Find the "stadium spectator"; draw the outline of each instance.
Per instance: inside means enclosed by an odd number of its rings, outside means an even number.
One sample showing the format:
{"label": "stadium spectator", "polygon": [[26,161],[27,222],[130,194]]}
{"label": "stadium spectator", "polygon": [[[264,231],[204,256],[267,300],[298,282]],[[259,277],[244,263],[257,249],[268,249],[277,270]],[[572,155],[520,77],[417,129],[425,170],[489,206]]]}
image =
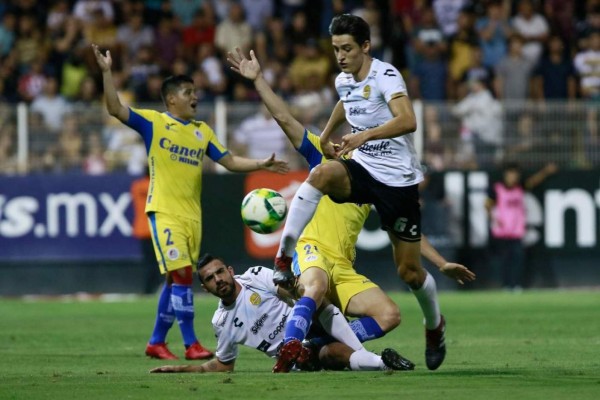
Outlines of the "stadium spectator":
{"label": "stadium spectator", "polygon": [[588,9],[584,19],[578,23],[576,27],[577,43],[577,48],[581,50],[589,48],[588,38],[593,31],[600,31],[600,4],[594,4],[594,2],[587,2],[586,5],[588,5]]}
{"label": "stadium spectator", "polygon": [[202,71],[206,78],[206,87],[210,92],[211,96],[216,96],[223,95],[227,88],[227,79],[223,70],[223,65],[219,58],[216,57],[214,45],[211,43],[207,43],[198,47],[195,65]]}
{"label": "stadium spectator", "polygon": [[535,65],[523,56],[522,48],[523,44],[523,39],[517,35],[513,35],[509,40],[509,52],[500,62],[496,67],[494,86],[496,96],[500,99],[505,100],[526,100],[530,92],[530,76]]}
{"label": "stadium spectator", "polygon": [[523,284],[524,245],[523,241],[526,231],[525,191],[533,189],[557,171],[557,166],[550,163],[523,182],[521,178],[521,172],[519,166],[515,163],[504,166],[502,180],[490,185],[485,205],[489,217],[491,236],[490,245],[491,261],[498,271],[502,271],[502,284],[504,288],[515,291],[521,291]]}
{"label": "stadium spectator", "polygon": [[150,74],[147,79],[144,85],[138,88],[138,89],[135,93],[136,100],[140,103],[160,103],[162,100],[160,91],[162,83],[163,77],[159,74]]}
{"label": "stadium spectator", "polygon": [[430,41],[428,42],[420,43],[415,47],[419,49],[418,53],[419,57],[414,67],[410,80],[411,89],[410,93],[412,98],[420,98],[424,100],[435,101],[442,101],[447,99],[448,73],[447,61],[445,60],[441,42]]}
{"label": "stadium spectator", "polygon": [[10,52],[15,41],[16,36],[17,20],[15,15],[11,13],[7,13],[2,16],[2,24],[0,24],[0,57],[4,57]]}
{"label": "stadium spectator", "polygon": [[472,63],[474,50],[479,44],[479,39],[474,28],[474,15],[469,9],[464,9],[459,12],[457,22],[457,30],[449,39],[448,49],[449,53],[448,62],[449,79],[450,81],[448,94],[451,99],[457,99],[457,90],[459,83],[465,72]]}
{"label": "stadium spectator", "polygon": [[18,164],[16,142],[16,125],[13,123],[9,123],[0,125],[0,174],[9,175],[17,173],[18,169]]}
{"label": "stadium spectator", "polygon": [[307,91],[309,86],[315,86],[321,88],[325,86],[329,77],[331,69],[330,59],[322,53],[315,39],[309,39],[307,42],[296,47],[297,52],[289,67],[289,73],[295,88],[301,93]]}
{"label": "stadium spectator", "polygon": [[76,172],[81,172],[83,169],[83,140],[82,133],[79,126],[77,116],[70,114],[72,115],[65,116],[59,136],[58,141],[58,145],[56,157],[56,167],[58,171],[63,173]]}
{"label": "stadium spectator", "polygon": [[464,7],[468,5],[468,0],[433,0],[432,6],[435,13],[436,19],[444,34],[448,38],[457,33],[459,29],[458,22],[460,12],[464,10]]}
{"label": "stadium spectator", "polygon": [[247,21],[255,33],[264,31],[268,20],[273,17],[275,10],[274,0],[241,0],[241,3],[244,9]]}
{"label": "stadium spectator", "polygon": [[150,75],[160,73],[160,67],[157,62],[153,46],[149,45],[143,45],[138,49],[134,59],[131,62],[127,71],[128,73],[128,84],[134,92],[145,85],[147,80]]}
{"label": "stadium spectator", "polygon": [[114,21],[115,13],[112,0],[77,0],[73,9],[73,15],[85,24],[92,23],[98,18],[98,15],[102,15],[107,21],[112,23]]}
{"label": "stadium spectator", "polygon": [[309,39],[314,38],[313,33],[309,31],[306,14],[304,11],[299,10],[294,13],[290,24],[286,25],[285,34],[290,50],[291,57],[299,54],[299,47],[305,44]]}
{"label": "stadium spectator", "polygon": [[574,66],[566,51],[563,40],[559,35],[551,35],[548,41],[546,52],[533,72],[534,98],[541,100],[559,100],[564,99],[575,100],[577,91],[577,80]]}
{"label": "stadium spectator", "polygon": [[227,52],[233,50],[236,46],[247,50],[252,42],[253,40],[253,33],[250,24],[245,20],[244,11],[241,4],[233,3],[230,7],[227,19],[224,20],[219,23],[216,29],[215,38],[215,44],[224,59],[226,56]]}
{"label": "stadium spectator", "polygon": [[18,28],[18,34],[15,43],[15,49],[18,55],[19,64],[21,69],[27,69],[30,63],[37,59],[46,59],[51,46],[48,38],[44,36],[42,28],[37,25],[35,17],[32,15],[26,14],[19,17]]}
{"label": "stadium spectator", "polygon": [[379,9],[375,0],[363,0],[361,6],[352,10],[351,14],[358,16],[365,20],[369,25],[371,32],[371,53],[374,58],[383,59],[384,44],[383,33],[384,28],[383,20],[380,9]]}
{"label": "stadium spectator", "polygon": [[70,11],[70,5],[68,0],[57,0],[51,5],[47,15],[46,25],[51,35],[60,30],[66,22],[67,19],[72,18]]}
{"label": "stadium spectator", "polygon": [[495,0],[488,3],[486,11],[486,16],[476,20],[476,29],[479,35],[481,48],[483,52],[483,64],[488,67],[493,67],[507,54],[507,43],[508,37],[512,34],[512,30],[508,21],[500,0]]}
{"label": "stadium spectator", "polygon": [[280,18],[272,18],[268,21],[266,31],[258,32],[255,37],[255,44],[257,56],[260,59],[265,61],[270,60],[283,64],[287,64],[290,60],[291,54],[288,44],[283,22]]}
{"label": "stadium spectator", "polygon": [[468,93],[468,82],[475,80],[482,81],[488,90],[493,91],[494,70],[483,63],[483,53],[481,47],[473,47],[472,52],[472,62],[463,75],[458,86],[458,92],[459,98],[463,98]]}
{"label": "stadium spectator", "polygon": [[127,23],[118,27],[116,35],[116,38],[123,50],[123,56],[128,60],[134,60],[142,47],[153,46],[154,42],[154,33],[151,27],[144,23],[143,14],[137,12],[126,16],[127,20]]}
{"label": "stadium spectator", "polygon": [[47,79],[43,69],[44,65],[43,60],[34,60],[30,65],[29,71],[20,76],[18,83],[18,92],[21,100],[28,102],[30,102],[42,93]]}
{"label": "stadium spectator", "polygon": [[157,61],[163,70],[168,70],[177,57],[177,56],[181,54],[181,45],[180,34],[175,27],[173,16],[169,12],[161,15],[156,29],[154,46],[156,50],[156,54],[161,54]]}
{"label": "stadium spectator", "polygon": [[[105,8],[95,8],[91,13],[91,19],[85,22],[83,26],[83,32],[85,40],[85,44],[88,45],[92,43],[96,43],[104,49],[110,50],[117,62],[121,63],[121,48],[117,39],[117,28],[110,17],[106,13]],[[93,62],[92,56],[89,56],[88,64],[90,67],[94,65]]]}
{"label": "stadium spectator", "polygon": [[469,94],[452,108],[452,113],[461,119],[460,135],[464,153],[462,157],[468,166],[471,162],[474,155],[476,162],[475,166],[480,168],[493,167],[498,160],[500,147],[502,143],[502,111],[501,104],[496,100],[482,81],[475,78],[468,82]]}
{"label": "stadium spectator", "polygon": [[179,24],[182,28],[188,27],[191,23],[197,11],[201,9],[206,1],[207,0],[170,0],[171,8],[174,15],[178,20]]}
{"label": "stadium spectator", "polygon": [[42,94],[38,95],[33,101],[31,105],[31,110],[40,113],[43,117],[44,122],[47,128],[53,131],[59,131],[64,123],[63,119],[70,110],[70,106],[63,96],[58,93],[58,83],[55,77],[48,77],[45,82]]}
{"label": "stadium spectator", "polygon": [[575,39],[576,35],[575,23],[576,21],[575,13],[576,3],[577,0],[545,0],[543,3],[543,16],[547,19],[549,27],[552,27],[552,31],[556,34],[566,43],[570,43]]}
{"label": "stadium spectator", "polygon": [[600,99],[600,30],[590,32],[588,40],[589,47],[576,54],[574,61],[574,65],[580,79],[580,93],[583,98],[593,100]]}
{"label": "stadium spectator", "polygon": [[[83,160],[82,171],[88,175],[102,175],[108,172],[108,164],[104,155],[104,146],[103,146],[100,134],[96,132],[92,132],[87,135],[87,139],[85,147],[85,155]],[[152,269],[155,273],[156,268]],[[156,287],[158,287],[158,283]]]}
{"label": "stadium spectator", "polygon": [[538,62],[542,54],[544,44],[549,34],[549,27],[547,22],[543,15],[535,12],[532,0],[520,0],[518,4],[518,11],[511,21],[512,26],[517,34],[523,38],[525,42],[522,49],[523,54],[526,59],[535,64]]}
{"label": "stadium spectator", "polygon": [[199,9],[194,17],[191,24],[182,30],[182,39],[185,56],[191,59],[196,55],[199,47],[205,44],[213,45],[215,41],[216,28],[215,27],[214,22],[206,13],[203,9]]}
{"label": "stadium spectator", "polygon": [[81,46],[77,46],[68,53],[68,56],[62,64],[61,70],[57,72],[61,78],[61,84],[60,91],[62,95],[69,99],[75,98],[84,80],[89,73],[88,69],[85,63],[85,48]]}
{"label": "stadium spectator", "polygon": [[[73,64],[74,55],[73,53],[77,52],[76,48],[82,44],[83,36],[80,21],[73,17],[67,17],[60,26],[57,26],[50,34],[52,45],[50,56],[47,64],[51,66],[51,73],[59,76],[64,70],[69,68],[64,65],[68,60]],[[74,82],[73,87],[66,91],[70,96],[75,90],[78,83]]]}
{"label": "stadium spectator", "polygon": [[425,7],[421,12],[421,18],[419,23],[415,23],[412,33],[410,43],[407,47],[407,51],[409,59],[409,68],[414,72],[416,67],[424,57],[424,53],[428,53],[430,58],[433,51],[430,47],[434,47],[435,52],[443,56],[446,63],[445,54],[447,50],[447,44],[443,33],[435,21],[435,16],[431,7]]}

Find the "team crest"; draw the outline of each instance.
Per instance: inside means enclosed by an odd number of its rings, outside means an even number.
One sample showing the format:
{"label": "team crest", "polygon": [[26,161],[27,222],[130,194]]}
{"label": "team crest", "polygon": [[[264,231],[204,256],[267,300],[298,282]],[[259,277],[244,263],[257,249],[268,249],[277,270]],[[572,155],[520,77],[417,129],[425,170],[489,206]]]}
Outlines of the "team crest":
{"label": "team crest", "polygon": [[201,141],[203,140],[203,136],[201,132],[199,132],[201,131],[197,129],[194,131],[196,138],[197,136],[197,139]]}
{"label": "team crest", "polygon": [[171,247],[167,252],[167,257],[171,260],[176,260],[179,258],[180,254],[178,249],[174,247]]}
{"label": "team crest", "polygon": [[362,96],[366,99],[368,99],[370,97],[371,89],[369,85],[366,85],[363,90],[363,92]]}
{"label": "team crest", "polygon": [[259,294],[257,293],[253,293],[250,297],[250,303],[253,305],[258,306],[261,302],[261,298]]}

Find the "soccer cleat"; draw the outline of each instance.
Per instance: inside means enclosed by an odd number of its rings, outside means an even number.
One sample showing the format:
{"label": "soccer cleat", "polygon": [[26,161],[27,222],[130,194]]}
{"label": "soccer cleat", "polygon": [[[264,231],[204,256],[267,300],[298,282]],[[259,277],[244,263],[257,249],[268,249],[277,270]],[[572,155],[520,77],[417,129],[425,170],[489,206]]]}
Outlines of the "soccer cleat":
{"label": "soccer cleat", "polygon": [[291,269],[292,258],[287,256],[283,251],[281,257],[276,257],[274,263],[274,271],[273,280],[274,284],[283,286],[284,287],[292,287],[294,282],[295,278]]}
{"label": "soccer cleat", "polygon": [[402,356],[395,350],[391,348],[385,348],[381,354],[381,358],[386,367],[392,370],[405,371],[414,370],[415,364],[410,361]]}
{"label": "soccer cleat", "polygon": [[202,346],[199,342],[195,342],[186,349],[185,356],[186,360],[197,360],[210,359],[215,355],[213,353]]}
{"label": "soccer cleat", "polygon": [[148,343],[145,352],[146,355],[152,358],[170,360],[174,360],[179,358],[173,354],[168,348],[166,343],[162,343],[152,344]]}
{"label": "soccer cleat", "polygon": [[445,329],[446,325],[444,317],[442,315],[439,326],[435,329],[431,330],[426,330],[426,348],[425,355],[427,368],[435,371],[443,362],[446,354],[445,339]]}
{"label": "soccer cleat", "polygon": [[302,351],[302,345],[300,341],[296,339],[292,339],[291,341],[287,342],[279,349],[277,357],[277,361],[273,368],[272,373],[286,373],[290,371],[293,365],[296,361],[300,355]]}

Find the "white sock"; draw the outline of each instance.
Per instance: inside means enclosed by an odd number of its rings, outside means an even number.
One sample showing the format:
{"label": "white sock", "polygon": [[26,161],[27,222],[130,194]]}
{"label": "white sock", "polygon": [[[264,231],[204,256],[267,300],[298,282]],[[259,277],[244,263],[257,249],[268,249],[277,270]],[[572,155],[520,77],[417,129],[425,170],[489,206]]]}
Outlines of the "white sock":
{"label": "white sock", "polygon": [[289,211],[282,235],[280,246],[276,256],[281,256],[281,251],[284,251],[287,256],[291,257],[294,252],[296,244],[302,232],[313,216],[323,193],[307,182],[304,182],[297,191],[290,205]]}
{"label": "white sock", "polygon": [[382,370],[386,369],[381,357],[364,349],[355,352],[351,354],[349,362],[351,370],[356,371],[363,371]]}
{"label": "white sock", "polygon": [[355,352],[359,350],[364,350],[364,347],[355,334],[340,310],[332,304],[328,304],[321,312],[318,318],[322,326],[327,333],[340,342],[345,344],[354,350]]}
{"label": "white sock", "polygon": [[411,290],[417,299],[422,310],[425,320],[425,327],[429,330],[436,329],[439,325],[441,321],[441,317],[437,295],[437,287],[434,278],[427,272],[426,278],[421,288],[417,290]]}

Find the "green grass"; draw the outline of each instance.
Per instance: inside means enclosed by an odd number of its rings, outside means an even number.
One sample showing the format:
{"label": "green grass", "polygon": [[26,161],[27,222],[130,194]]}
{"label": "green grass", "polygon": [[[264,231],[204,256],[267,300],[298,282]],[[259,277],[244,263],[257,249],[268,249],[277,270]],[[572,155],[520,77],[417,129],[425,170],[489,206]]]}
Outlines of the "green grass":
{"label": "green grass", "polygon": [[[403,324],[384,338],[368,343],[367,347],[375,352],[391,345],[417,364],[416,371],[406,373],[358,372],[333,372],[274,374],[269,372],[274,362],[255,350],[241,349],[234,374],[149,374],[148,369],[166,362],[147,359],[142,353],[153,324],[155,298],[146,298],[116,303],[0,300],[0,399],[261,399],[421,399],[600,399],[600,291],[546,291],[515,294],[494,292],[442,293],[440,299],[448,323],[447,334],[448,353],[446,361],[438,371],[429,372],[424,365],[424,338],[420,313],[413,297],[407,293],[393,295],[403,313]],[[215,340],[210,327],[210,317],[217,301],[213,298],[203,295],[196,298],[196,330],[206,346],[214,348]],[[171,349],[181,357],[183,348],[178,330],[175,326],[169,336]]]}

